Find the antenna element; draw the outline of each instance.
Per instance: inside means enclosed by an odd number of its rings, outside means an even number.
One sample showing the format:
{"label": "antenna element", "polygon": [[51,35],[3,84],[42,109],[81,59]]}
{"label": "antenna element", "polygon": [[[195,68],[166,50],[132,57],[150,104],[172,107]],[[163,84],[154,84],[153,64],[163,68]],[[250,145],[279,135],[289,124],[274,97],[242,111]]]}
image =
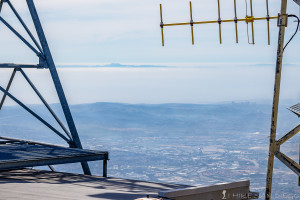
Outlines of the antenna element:
{"label": "antenna element", "polygon": [[[182,26],[187,25],[191,26],[191,29],[192,43],[194,46],[194,25],[206,24],[217,23],[219,24],[219,40],[221,45],[222,43],[222,28],[221,24],[224,23],[230,22],[234,22],[235,24],[236,43],[240,42],[239,41],[238,36],[238,29],[237,22],[242,21],[246,22],[248,31],[248,26],[250,22],[251,24],[252,41],[250,42],[248,38],[248,43],[251,44],[255,44],[254,29],[254,21],[259,20],[267,20],[268,38],[268,45],[270,45],[270,34],[269,21],[272,19],[276,19],[279,17],[277,16],[270,17],[269,14],[269,9],[268,0],[266,0],[266,5],[267,13],[266,17],[259,17],[255,18],[253,15],[253,9],[252,0],[250,0],[250,11],[251,15],[249,17],[247,14],[247,0],[245,0],[246,6],[246,14],[245,18],[238,18],[237,15],[237,11],[236,0],[234,0],[234,18],[232,19],[221,20],[221,11],[220,0],[217,0],[218,6],[218,18],[217,20],[207,21],[195,21],[193,20],[192,7],[192,3],[191,1],[189,2],[190,6],[190,22],[172,23],[163,23],[162,10],[162,4],[160,4],[160,17],[161,21],[160,23],[162,38],[162,46],[164,46],[164,34],[163,29],[164,27],[173,26]],[[295,1],[299,1],[300,3],[300,0],[293,0]]]}

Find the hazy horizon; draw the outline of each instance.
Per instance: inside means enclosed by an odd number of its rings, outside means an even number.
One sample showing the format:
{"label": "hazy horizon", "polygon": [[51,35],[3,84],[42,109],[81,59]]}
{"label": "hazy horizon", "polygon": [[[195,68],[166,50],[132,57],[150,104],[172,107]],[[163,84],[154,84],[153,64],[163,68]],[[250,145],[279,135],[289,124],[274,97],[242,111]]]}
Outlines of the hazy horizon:
{"label": "hazy horizon", "polygon": [[[58,67],[58,72],[60,77],[68,100],[70,104],[81,104],[99,102],[110,102],[136,104],[154,104],[175,103],[198,104],[247,101],[254,102],[271,102],[273,95],[274,74],[275,70],[272,64],[234,64],[230,63],[224,64],[208,64],[204,63],[194,64],[187,63],[184,67],[178,66],[165,66],[159,67],[148,65],[144,68],[143,65],[124,65],[116,64],[117,66],[113,67],[114,64],[104,65],[101,67],[74,67],[69,66],[65,67]],[[291,100],[297,102],[300,98],[300,87],[297,83],[297,76],[300,72],[299,64],[290,64],[283,67],[281,96],[281,100]],[[35,85],[50,103],[57,103],[58,99],[55,94],[55,90],[48,70],[25,70]],[[12,86],[10,92],[18,98],[28,104],[39,104],[40,102],[22,76],[18,72]],[[7,83],[12,70],[6,69],[0,71],[0,77],[6,77],[0,80],[0,84],[4,87]],[[12,101],[8,99],[5,105],[12,105]]]}

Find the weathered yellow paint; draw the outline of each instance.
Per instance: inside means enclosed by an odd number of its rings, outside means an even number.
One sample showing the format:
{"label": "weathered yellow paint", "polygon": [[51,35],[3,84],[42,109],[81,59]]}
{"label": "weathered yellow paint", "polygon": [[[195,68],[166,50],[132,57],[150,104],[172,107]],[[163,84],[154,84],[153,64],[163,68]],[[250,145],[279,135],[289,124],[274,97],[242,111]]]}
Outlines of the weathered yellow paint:
{"label": "weathered yellow paint", "polygon": [[[279,33],[278,48],[277,52],[276,69],[275,79],[274,92],[273,100],[272,115],[271,125],[270,138],[269,150],[268,165],[267,174],[266,185],[265,200],[271,200],[272,182],[273,173],[274,161],[274,155],[276,151],[278,148],[278,146],[276,142],[276,136],[277,122],[278,114],[279,96],[280,92],[281,74],[282,67],[283,51],[284,44],[285,26],[280,26]],[[281,10],[280,15],[282,16],[286,15],[287,4],[287,0],[282,0],[281,3]]]}

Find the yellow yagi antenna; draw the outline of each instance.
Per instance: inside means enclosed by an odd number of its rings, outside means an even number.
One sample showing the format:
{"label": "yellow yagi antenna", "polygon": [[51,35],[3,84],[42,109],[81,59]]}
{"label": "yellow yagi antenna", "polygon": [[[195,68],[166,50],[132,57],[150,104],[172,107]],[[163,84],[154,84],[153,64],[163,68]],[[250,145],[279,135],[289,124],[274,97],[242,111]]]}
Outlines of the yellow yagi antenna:
{"label": "yellow yagi antenna", "polygon": [[164,46],[164,33],[163,26],[164,28],[162,13],[162,4],[160,4],[160,13],[161,25],[160,23],[161,28],[162,42],[162,46]]}
{"label": "yellow yagi antenna", "polygon": [[[245,0],[246,8],[246,18],[247,30],[248,44],[255,44],[254,39],[254,26],[253,21],[254,23],[253,17],[254,19],[253,15],[252,4],[252,0],[250,0],[250,10],[251,14],[252,15],[248,16],[248,5],[247,0]],[[252,42],[250,42],[249,35],[249,23],[251,23],[251,28],[252,38]]]}
{"label": "yellow yagi antenna", "polygon": [[[248,16],[247,11],[248,11],[247,0],[245,0],[246,8],[246,17],[247,29],[248,43],[250,44],[254,44],[253,45],[255,44],[254,37],[254,22],[253,11],[252,0],[250,0],[250,10],[251,14],[252,15]],[[248,26],[250,22],[251,24],[252,40],[252,42],[250,43],[249,38],[249,33]]]}
{"label": "yellow yagi antenna", "polygon": [[270,19],[269,12],[269,7],[268,0],[266,0],[266,4],[267,14],[267,23],[268,37],[268,45],[270,45],[270,21],[269,23]]}
{"label": "yellow yagi antenna", "polygon": [[252,42],[250,43],[249,38],[248,40],[249,44],[254,44],[255,44],[254,29],[254,21],[259,20],[267,20],[268,36],[268,44],[270,44],[270,36],[269,21],[272,19],[276,19],[279,17],[277,16],[270,17],[269,14],[269,9],[268,0],[266,0],[267,12],[267,13],[266,17],[256,17],[256,19],[253,15],[253,9],[252,0],[250,0],[250,11],[251,15],[249,17],[247,14],[247,0],[245,0],[246,6],[246,17],[244,18],[238,18],[237,15],[237,11],[236,0],[234,0],[234,19],[230,19],[222,20],[221,17],[221,11],[220,0],[217,0],[218,6],[218,18],[217,20],[205,21],[193,21],[192,4],[192,2],[190,2],[190,22],[174,23],[163,23],[162,9],[162,5],[160,3],[160,13],[161,23],[160,23],[162,38],[162,46],[164,46],[164,37],[163,28],[165,27],[174,26],[178,26],[187,25],[191,26],[192,44],[194,44],[194,25],[206,24],[217,23],[219,24],[219,36],[220,44],[222,44],[222,29],[221,24],[223,23],[230,22],[234,22],[235,24],[236,43],[240,42],[239,41],[238,36],[238,28],[237,23],[241,21],[242,21],[246,22],[247,26],[247,30],[248,28],[249,23],[251,24]]}
{"label": "yellow yagi antenna", "polygon": [[253,14],[253,7],[252,0],[250,0],[250,4],[251,14],[252,21],[251,21],[252,35],[252,44],[254,45],[255,44],[254,37],[254,22],[253,17],[254,19]]}
{"label": "yellow yagi antenna", "polygon": [[222,36],[221,25],[222,19],[221,21],[220,8],[220,0],[218,0],[218,17],[219,31],[219,36],[220,44],[222,44]]}
{"label": "yellow yagi antenna", "polygon": [[237,0],[234,0],[234,10],[235,16],[234,20],[235,24],[236,40],[236,43],[238,43],[238,32],[237,21],[238,23],[237,16],[236,1]]}
{"label": "yellow yagi antenna", "polygon": [[191,29],[192,41],[192,45],[194,45],[194,38],[193,23],[192,8],[192,4],[190,0],[190,21]]}

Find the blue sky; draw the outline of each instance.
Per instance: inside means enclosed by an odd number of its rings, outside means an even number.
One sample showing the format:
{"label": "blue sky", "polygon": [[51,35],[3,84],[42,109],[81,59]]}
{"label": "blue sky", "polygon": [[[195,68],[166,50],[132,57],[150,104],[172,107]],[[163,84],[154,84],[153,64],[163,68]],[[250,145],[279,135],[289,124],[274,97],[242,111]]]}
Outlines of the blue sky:
{"label": "blue sky", "polygon": [[[190,27],[186,26],[178,27],[169,27],[165,29],[166,46],[162,49],[159,22],[159,3],[163,4],[164,22],[182,22],[189,21],[189,1],[183,0],[89,0],[82,1],[78,0],[38,0],[36,5],[56,62],[61,64],[72,63],[166,63],[238,62],[249,63],[271,63],[275,61],[276,46],[278,31],[275,20],[271,24],[271,46],[267,46],[266,21],[256,22],[255,27],[256,45],[247,45],[246,26],[244,22],[239,22],[239,34],[240,44],[235,44],[234,23],[223,24],[223,45],[219,46],[218,37],[218,24],[195,26],[195,46],[191,46]],[[0,49],[1,60],[5,62],[13,61],[22,62],[36,62],[34,55],[19,41],[1,24],[0,29],[1,36],[0,43],[6,47]],[[217,1],[199,0],[193,0],[193,7],[194,21],[217,19]],[[296,37],[287,50],[284,62],[300,62],[297,53],[300,37]],[[233,0],[221,0],[221,14],[223,19],[233,18]],[[254,16],[259,17],[266,15],[265,0],[253,0]],[[13,1],[15,6],[30,25],[24,0]],[[2,15],[15,27],[21,30],[20,26],[7,7],[4,7]],[[280,7],[280,0],[270,0],[270,15],[276,16]],[[244,0],[237,1],[239,19],[246,15]],[[299,14],[298,7],[293,1],[289,0],[288,12]],[[291,35],[296,24],[291,22],[287,32],[287,38]]]}
{"label": "blue sky", "polygon": [[[184,22],[189,21],[189,1],[177,0],[84,0],[38,0],[36,4],[51,49],[56,63],[60,65],[67,64],[87,65],[101,63],[118,63],[171,65],[176,67],[164,69],[158,68],[149,69],[137,68],[111,69],[107,68],[99,69],[84,68],[80,69],[60,69],[59,72],[70,103],[88,103],[102,101],[132,103],[202,103],[234,101],[271,101],[273,88],[274,66],[265,64],[275,63],[278,31],[275,21],[271,22],[271,45],[267,46],[267,30],[265,21],[255,22],[255,31],[256,45],[247,45],[246,23],[238,23],[240,44],[235,44],[235,29],[232,23],[222,25],[223,39],[223,46],[218,43],[218,24],[195,26],[195,46],[191,45],[190,27],[170,27],[165,29],[165,47],[161,47],[159,4],[163,3],[164,22]],[[297,76],[300,72],[299,67],[299,46],[300,38],[298,34],[285,52],[284,63],[291,64],[284,67],[282,97],[286,99],[293,99],[298,101],[300,97],[300,89]],[[33,63],[37,62],[36,56],[0,23],[0,56],[1,62]],[[217,19],[217,1],[193,0],[193,7],[194,21]],[[57,102],[53,87],[49,83],[49,73],[45,70],[35,72],[29,70],[29,75],[38,85],[43,94],[53,103]],[[23,80],[18,76],[12,88],[12,92],[23,99],[28,103],[39,103],[37,99],[32,97],[30,88],[26,87]],[[233,18],[233,0],[221,0],[221,14],[223,19]],[[31,29],[32,27],[24,0],[12,1]],[[253,0],[254,16],[261,17],[266,15],[265,1],[259,0]],[[6,5],[1,15],[22,33],[21,27]],[[279,11],[280,5],[280,0],[270,0],[270,16],[276,16]],[[245,0],[238,0],[238,18],[245,17]],[[293,1],[289,0],[288,13],[299,14],[299,8]],[[0,85],[6,85],[10,71],[4,70],[0,73],[1,78]],[[291,20],[285,37],[288,39],[295,29],[296,24]]]}

